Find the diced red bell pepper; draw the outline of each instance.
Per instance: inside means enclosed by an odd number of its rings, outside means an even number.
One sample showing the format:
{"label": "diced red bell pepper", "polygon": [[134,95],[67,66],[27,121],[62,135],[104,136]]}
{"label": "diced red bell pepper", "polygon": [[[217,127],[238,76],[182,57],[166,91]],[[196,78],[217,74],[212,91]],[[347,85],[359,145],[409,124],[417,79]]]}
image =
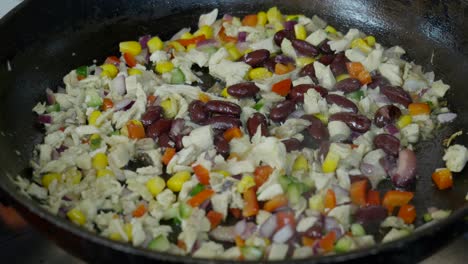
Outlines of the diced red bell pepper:
{"label": "diced red bell pepper", "polygon": [[243,216],[245,217],[256,216],[259,210],[259,205],[258,203],[255,189],[252,187],[243,192],[243,197],[244,201]]}
{"label": "diced red bell pepper", "polygon": [[123,55],[127,65],[131,67],[135,67],[137,64],[137,62],[134,56],[135,55],[133,55],[129,53],[124,53]]}
{"label": "diced red bell pepper", "polygon": [[276,93],[281,96],[285,96],[289,94],[290,91],[292,86],[292,82],[290,78],[283,80],[272,85],[272,91]]}
{"label": "diced red bell pepper", "polygon": [[209,182],[210,178],[209,171],[204,167],[200,164],[197,165],[193,167],[192,168],[200,183],[204,185],[208,185],[210,184]]}

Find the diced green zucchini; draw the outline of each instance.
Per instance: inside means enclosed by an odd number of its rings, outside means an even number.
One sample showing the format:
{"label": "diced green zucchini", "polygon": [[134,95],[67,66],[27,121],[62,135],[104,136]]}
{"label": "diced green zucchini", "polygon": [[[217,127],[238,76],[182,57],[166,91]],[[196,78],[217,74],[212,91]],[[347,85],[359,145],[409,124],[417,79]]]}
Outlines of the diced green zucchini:
{"label": "diced green zucchini", "polygon": [[353,247],[353,245],[354,241],[348,236],[343,236],[343,237],[339,239],[336,243],[334,248],[336,253],[344,253],[350,251]]}
{"label": "diced green zucchini", "polygon": [[280,184],[284,191],[287,191],[288,190],[288,186],[291,182],[291,180],[288,176],[284,175],[282,177],[281,175],[278,179],[279,184]]}
{"label": "diced green zucchini", "polygon": [[362,236],[366,235],[366,234],[365,230],[361,224],[355,223],[351,225],[351,232],[353,235],[354,236]]}
{"label": "diced green zucchini", "polygon": [[288,201],[293,205],[298,203],[302,193],[301,190],[302,188],[300,184],[296,183],[290,183],[288,186],[287,191]]}
{"label": "diced green zucchini", "polygon": [[192,213],[192,207],[183,202],[182,201],[179,205],[179,216],[183,219],[189,218]]}
{"label": "diced green zucchini", "polygon": [[171,84],[183,84],[185,81],[185,76],[183,72],[178,68],[175,68],[171,73]]}
{"label": "diced green zucchini", "polygon": [[261,259],[263,255],[263,251],[260,248],[252,246],[246,246],[241,249],[242,255],[245,259],[246,260],[257,260]]}
{"label": "diced green zucchini", "polygon": [[103,100],[100,96],[97,91],[93,89],[89,89],[86,93],[86,97],[85,101],[88,106],[91,107],[98,107],[102,105],[103,101]]}
{"label": "diced green zucchini", "polygon": [[159,235],[159,236],[155,238],[148,244],[148,248],[152,250],[163,252],[169,250],[170,246],[170,243],[168,239],[163,235]]}
{"label": "diced green zucchini", "polygon": [[60,109],[60,104],[57,103],[52,105],[47,106],[46,110],[48,113],[55,112],[59,112],[61,108]]}

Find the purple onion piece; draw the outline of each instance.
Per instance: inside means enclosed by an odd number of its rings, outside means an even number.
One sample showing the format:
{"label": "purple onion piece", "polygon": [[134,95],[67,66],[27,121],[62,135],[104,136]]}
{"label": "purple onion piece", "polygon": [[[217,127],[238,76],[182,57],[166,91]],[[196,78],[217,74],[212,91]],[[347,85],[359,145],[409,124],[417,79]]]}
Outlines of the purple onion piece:
{"label": "purple onion piece", "polygon": [[276,215],[271,215],[260,227],[260,235],[266,238],[271,238],[275,231],[277,227],[277,219]]}
{"label": "purple onion piece", "polygon": [[388,215],[387,209],[381,206],[368,206],[364,207],[358,208],[354,215],[354,221],[362,225],[368,234],[372,234],[376,233],[379,228],[381,223]]}
{"label": "purple onion piece", "polygon": [[274,236],[273,237],[273,241],[276,243],[285,243],[290,239],[293,237],[295,230],[289,224],[287,225],[286,225],[276,232]]}
{"label": "purple onion piece", "polygon": [[218,226],[218,227],[212,230],[209,234],[209,236],[215,240],[222,242],[234,242],[236,237],[235,228],[234,226]]}
{"label": "purple onion piece", "polygon": [[392,135],[398,134],[400,132],[398,128],[393,124],[389,124],[384,127],[387,132]]}
{"label": "purple onion piece", "polygon": [[49,115],[40,115],[37,117],[37,121],[42,124],[51,124],[52,122],[52,117]]}
{"label": "purple onion piece", "polygon": [[404,149],[399,152],[399,154],[397,163],[397,167],[395,171],[391,176],[392,181],[395,186],[401,188],[408,188],[412,186],[415,182],[416,176],[416,155],[412,150],[408,149]]}
{"label": "purple onion piece", "polygon": [[100,67],[96,67],[94,73],[95,76],[99,76],[102,72],[102,68]]}
{"label": "purple onion piece", "polygon": [[141,36],[139,39],[139,42],[142,48],[142,49],[146,49],[147,47],[147,42],[151,39],[151,35],[143,35],[145,36]]}
{"label": "purple onion piece", "polygon": [[235,224],[235,228],[234,230],[236,235],[241,236],[243,234],[247,227],[247,223],[245,219],[244,219],[240,221],[239,221]]}
{"label": "purple onion piece", "polygon": [[218,43],[218,41],[214,39],[206,39],[201,41],[200,40],[197,44],[197,47],[203,47],[216,46]]}
{"label": "purple onion piece", "polygon": [[247,33],[248,32],[240,31],[238,34],[238,41],[240,42],[244,42],[246,41]]}
{"label": "purple onion piece", "polygon": [[47,103],[50,105],[52,105],[56,103],[55,95],[54,95],[53,91],[49,88],[47,88],[46,91]]}
{"label": "purple onion piece", "polygon": [[274,59],[276,63],[287,64],[294,64],[295,62],[296,61],[292,58],[286,55],[282,54],[275,56]]}

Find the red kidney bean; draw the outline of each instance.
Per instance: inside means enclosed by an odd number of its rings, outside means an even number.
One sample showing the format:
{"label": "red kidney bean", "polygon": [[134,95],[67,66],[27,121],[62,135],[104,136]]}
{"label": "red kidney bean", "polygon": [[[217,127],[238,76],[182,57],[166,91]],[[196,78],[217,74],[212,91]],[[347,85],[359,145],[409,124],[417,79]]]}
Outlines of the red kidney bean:
{"label": "red kidney bean", "polygon": [[275,57],[271,57],[265,61],[264,66],[266,68],[271,72],[275,72],[275,68],[276,64]]}
{"label": "red kidney bean", "polygon": [[401,104],[406,107],[411,103],[412,103],[412,99],[408,92],[407,92],[402,88],[398,86],[382,86],[380,90],[382,94],[383,94],[392,102]]}
{"label": "red kidney bean", "polygon": [[200,124],[204,122],[207,118],[208,116],[208,112],[206,111],[204,103],[199,100],[194,100],[189,104],[188,109],[189,115],[191,120],[195,123]]}
{"label": "red kidney bean", "polygon": [[209,112],[214,113],[225,115],[238,116],[240,116],[242,110],[240,106],[234,103],[226,101],[216,100],[211,100],[205,104],[205,107]]}
{"label": "red kidney bean", "polygon": [[144,126],[148,126],[150,125],[161,118],[162,116],[163,111],[162,107],[158,106],[149,106],[146,110],[146,111],[143,115],[142,114],[141,121]]}
{"label": "red kidney bean", "polygon": [[166,134],[170,131],[172,123],[172,120],[168,119],[159,119],[148,127],[146,130],[146,136],[153,139],[161,135],[162,134]]}
{"label": "red kidney bean", "polygon": [[209,118],[206,123],[207,125],[211,125],[213,129],[221,130],[225,130],[234,127],[240,127],[241,123],[239,119],[234,117],[228,116],[214,116],[210,118]]}
{"label": "red kidney bean", "polygon": [[281,122],[285,121],[288,116],[295,110],[295,103],[289,100],[285,100],[275,104],[270,110],[270,114],[269,116],[272,121],[277,122]]}
{"label": "red kidney bean", "polygon": [[261,128],[261,135],[263,136],[267,136],[268,134],[267,126],[267,121],[266,117],[262,114],[257,112],[252,115],[247,121],[247,130],[251,138],[257,131],[259,125]]}
{"label": "red kidney bean", "polygon": [[373,142],[376,148],[380,148],[381,149],[386,153],[390,155],[397,156],[398,156],[400,145],[400,140],[397,138],[389,134],[380,134],[376,136],[375,135]]}
{"label": "red kidney bean", "polygon": [[330,145],[331,145],[330,141],[324,140],[326,141],[321,141],[318,148],[318,157],[321,163],[322,162],[323,162],[325,158],[329,151]]}
{"label": "red kidney bean", "polygon": [[331,49],[328,43],[328,40],[325,40],[321,42],[318,46],[319,49],[322,53],[327,54],[332,54],[334,53]]}
{"label": "red kidney bean", "polygon": [[270,56],[270,52],[268,50],[264,49],[260,49],[247,53],[243,58],[243,60],[244,62],[252,67],[257,67],[262,66],[265,62]]}
{"label": "red kidney bean", "polygon": [[370,89],[374,89],[377,87],[381,87],[385,86],[390,85],[390,83],[386,78],[379,74],[376,74],[372,76],[372,82],[367,85],[367,87],[372,88]]}
{"label": "red kidney bean", "polygon": [[258,86],[256,86],[254,82],[242,82],[244,83],[240,83],[229,86],[227,89],[228,94],[234,97],[239,98],[243,98],[254,97],[260,90]]}
{"label": "red kidney bean", "polygon": [[164,148],[171,147],[171,148],[175,147],[174,141],[173,143],[167,133],[162,133],[164,134],[159,135],[157,139],[157,141],[160,147],[166,147]]}
{"label": "red kidney bean", "polygon": [[296,103],[303,103],[304,101],[304,95],[309,89],[313,89],[317,91],[322,97],[325,97],[328,93],[328,91],[324,88],[320,86],[309,84],[301,84],[294,87],[291,90],[288,96],[288,97]]}
{"label": "red kidney bean", "polygon": [[353,111],[351,112],[357,113],[358,111],[358,109],[355,103],[348,99],[342,96],[335,94],[328,94],[325,98],[328,104],[335,104],[339,106],[345,108],[350,109]]}
{"label": "red kidney bean", "polygon": [[349,61],[343,53],[339,53],[338,55],[337,53],[333,61],[330,65],[330,68],[334,75],[334,76],[338,76],[342,74],[347,74],[348,72],[346,66],[346,62],[350,62]]}
{"label": "red kidney bean", "polygon": [[391,177],[393,183],[396,187],[405,188],[409,188],[415,183],[416,177],[416,155],[412,150],[408,149],[404,149],[399,152],[396,170]]}
{"label": "red kidney bean", "polygon": [[304,115],[300,118],[307,120],[312,123],[308,126],[307,130],[309,134],[313,139],[317,141],[321,141],[328,140],[329,138],[329,133],[327,127],[316,117],[312,115]]}
{"label": "red kidney bean", "polygon": [[336,89],[345,93],[350,93],[358,90],[361,88],[361,84],[359,80],[354,78],[346,78],[346,79],[339,81],[341,82],[336,83],[335,88]]}
{"label": "red kidney bean", "polygon": [[356,132],[363,133],[369,130],[371,126],[371,120],[370,120],[366,117],[360,114],[344,112],[339,112],[341,113],[336,113],[332,115],[329,117],[329,121],[334,121],[336,120],[344,122],[350,129]]}
{"label": "red kidney bean", "polygon": [[229,142],[224,138],[222,133],[220,134],[214,138],[214,142],[216,152],[226,158],[228,157],[230,153],[230,149]]}
{"label": "red kidney bean", "polygon": [[295,60],[292,58],[288,56],[283,54],[278,54],[280,55],[276,55],[274,58],[275,63],[288,64],[295,64]]}
{"label": "red kidney bean", "polygon": [[317,48],[308,42],[303,40],[295,39],[292,40],[292,45],[296,51],[303,55],[311,57],[314,57],[320,54]]}
{"label": "red kidney bean", "polygon": [[335,55],[331,54],[326,54],[324,55],[323,55],[319,58],[319,62],[325,65],[330,65],[333,61],[335,57]]}
{"label": "red kidney bean", "polygon": [[318,83],[318,80],[316,76],[315,71],[313,64],[314,63],[311,63],[304,66],[299,73],[300,78],[301,77],[308,76],[315,82],[313,83]]}
{"label": "red kidney bean", "polygon": [[304,148],[302,142],[295,138],[291,138],[289,139],[283,140],[281,141],[285,146],[287,152],[291,152],[296,150],[300,150]]}
{"label": "red kidney bean", "polygon": [[376,112],[374,116],[374,122],[377,127],[381,128],[387,125],[388,124],[392,123],[402,115],[401,111],[397,106],[393,105],[387,105],[380,107]]}
{"label": "red kidney bean", "polygon": [[291,40],[295,39],[295,35],[293,31],[285,30],[284,29],[275,33],[274,37],[274,41],[277,46],[281,46],[281,44],[284,38]]}
{"label": "red kidney bean", "polygon": [[388,215],[387,209],[381,206],[377,206],[369,206],[358,208],[354,215],[354,220],[363,226],[366,232],[366,233],[373,234],[377,233],[379,229],[381,223]]}
{"label": "red kidney bean", "polygon": [[177,135],[179,136],[175,136],[173,139],[175,146],[176,150],[178,151],[184,148],[182,139],[183,137],[183,135]]}

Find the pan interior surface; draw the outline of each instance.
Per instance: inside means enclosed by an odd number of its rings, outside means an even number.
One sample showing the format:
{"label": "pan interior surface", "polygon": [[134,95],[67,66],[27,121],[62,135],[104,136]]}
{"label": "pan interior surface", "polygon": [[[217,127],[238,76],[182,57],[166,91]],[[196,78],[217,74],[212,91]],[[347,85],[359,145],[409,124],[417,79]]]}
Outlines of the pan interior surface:
{"label": "pan interior surface", "polygon": [[[195,1],[119,0],[73,1],[46,0],[42,1],[27,1],[0,22],[0,34],[5,37],[0,44],[0,150],[0,187],[29,211],[39,215],[48,221],[54,218],[40,208],[36,203],[25,198],[17,191],[10,179],[18,175],[29,177],[28,167],[34,145],[42,140],[41,131],[35,121],[35,116],[31,110],[37,102],[45,99],[45,89],[50,88],[54,90],[62,84],[62,77],[77,66],[91,64],[94,59],[101,63],[108,55],[118,55],[117,43],[124,40],[135,39],[144,34],[158,34],[165,40],[184,26],[195,27],[199,15],[217,7],[221,14],[227,13],[240,15],[267,9],[275,5],[286,13],[301,13],[311,16],[316,14],[343,32],[352,27],[373,35],[385,46],[400,45],[406,50],[409,58],[422,66],[425,71],[434,71],[437,79],[442,79],[452,87],[447,96],[449,107],[458,114],[457,121],[437,131],[436,137],[417,144],[418,162],[418,179],[414,203],[417,207],[418,215],[424,214],[429,207],[462,211],[466,214],[467,209],[465,199],[468,189],[468,175],[461,173],[455,176],[453,190],[440,192],[432,185],[431,174],[435,169],[445,166],[441,158],[443,154],[442,140],[462,128],[468,128],[468,108],[465,102],[466,75],[468,67],[468,33],[463,27],[468,8],[462,1],[355,1],[302,1],[298,0],[270,1],[217,1],[207,0]],[[149,253],[142,253],[124,246],[115,246],[111,241],[106,244],[128,253],[152,255]],[[54,223],[68,230],[78,230],[62,220],[54,219]],[[468,143],[468,138],[464,132],[455,142],[464,145]],[[419,258],[426,256],[432,252],[420,252]],[[90,234],[83,232],[83,237],[92,238]],[[93,238],[102,245],[104,239]],[[170,261],[178,259],[166,256]],[[433,232],[442,232],[440,227]]]}

